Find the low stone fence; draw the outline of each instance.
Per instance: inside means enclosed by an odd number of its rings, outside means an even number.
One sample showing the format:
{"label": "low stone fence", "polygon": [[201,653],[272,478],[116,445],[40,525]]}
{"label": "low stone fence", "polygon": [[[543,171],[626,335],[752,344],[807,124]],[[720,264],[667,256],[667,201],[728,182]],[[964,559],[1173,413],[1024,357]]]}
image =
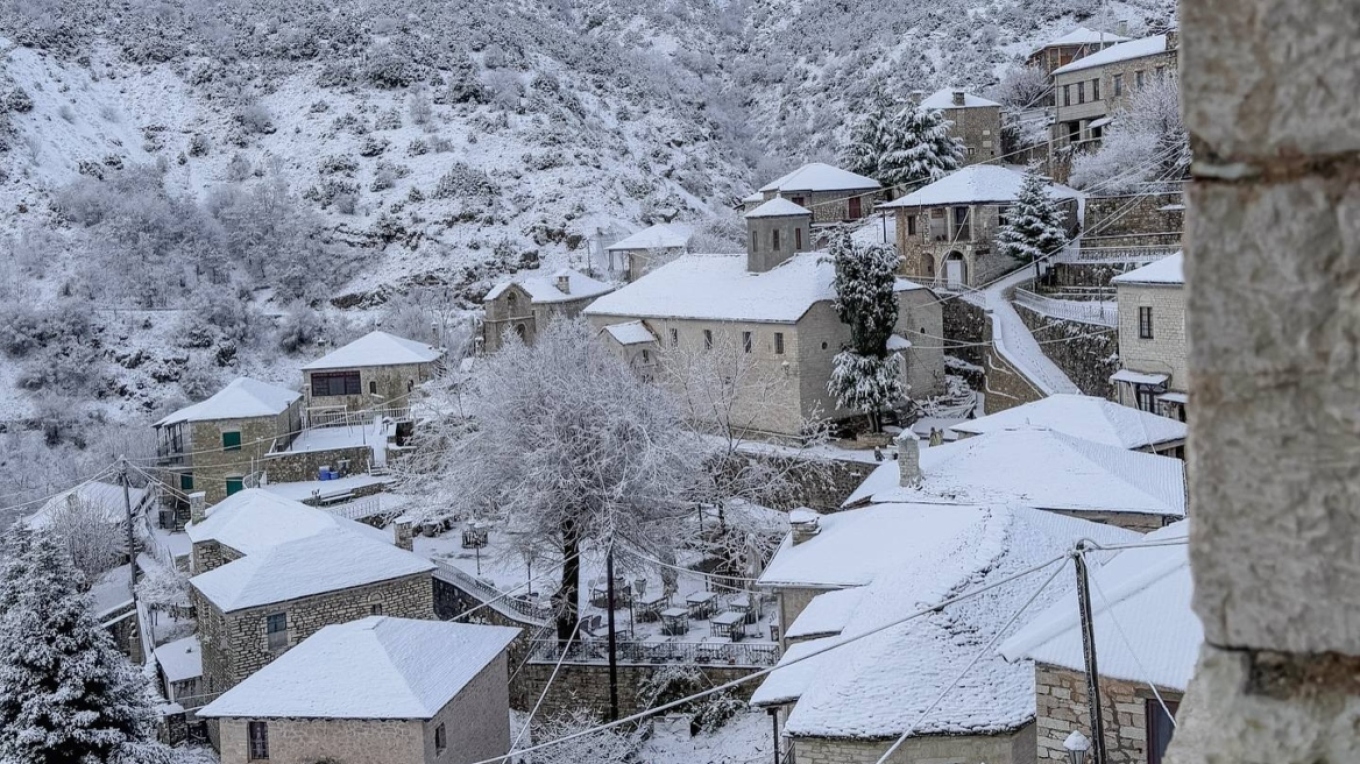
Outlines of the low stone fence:
{"label": "low stone fence", "polygon": [[[619,637],[616,643],[617,662],[621,664],[644,665],[684,664],[688,665],[733,666],[756,668],[773,666],[778,662],[780,654],[778,644],[771,642],[645,642]],[[564,663],[583,664],[608,663],[607,640],[601,637],[578,640],[568,645],[565,659],[559,641],[555,639],[534,641],[530,648],[529,661],[554,664],[561,659]]]}
{"label": "low stone fence", "polygon": [[1017,313],[1039,342],[1043,353],[1059,367],[1084,394],[1112,399],[1114,391],[1109,377],[1120,369],[1117,325],[1107,325],[1109,332],[1091,323],[1058,318],[1031,310],[1018,299],[1013,305]]}
{"label": "low stone fence", "polygon": [[318,480],[320,466],[336,467],[341,460],[349,460],[351,473],[362,473],[367,471],[373,458],[373,446],[361,445],[357,446],[313,451],[293,452],[277,452],[265,455],[261,460],[260,466],[268,475],[271,482],[298,482]]}

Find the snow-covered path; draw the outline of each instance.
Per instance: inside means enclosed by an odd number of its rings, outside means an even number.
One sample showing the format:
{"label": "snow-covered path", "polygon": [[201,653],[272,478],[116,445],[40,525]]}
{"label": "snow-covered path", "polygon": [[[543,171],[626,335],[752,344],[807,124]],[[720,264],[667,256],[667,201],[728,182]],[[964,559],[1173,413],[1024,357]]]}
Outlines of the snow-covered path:
{"label": "snow-covered path", "polygon": [[1055,363],[1046,356],[1030,331],[1004,295],[1005,291],[1028,280],[1032,275],[1029,268],[1022,268],[990,286],[980,294],[975,292],[965,295],[963,299],[992,311],[994,346],[997,352],[1038,387],[1045,395],[1064,394],[1081,394],[1080,390]]}

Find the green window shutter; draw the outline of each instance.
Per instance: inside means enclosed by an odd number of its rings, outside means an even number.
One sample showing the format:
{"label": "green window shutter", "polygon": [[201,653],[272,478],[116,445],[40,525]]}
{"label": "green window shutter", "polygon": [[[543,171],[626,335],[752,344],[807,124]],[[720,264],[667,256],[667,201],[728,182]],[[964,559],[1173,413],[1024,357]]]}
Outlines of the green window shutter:
{"label": "green window shutter", "polygon": [[241,433],[238,431],[226,431],[222,433],[222,443],[224,451],[231,451],[240,450],[241,446]]}
{"label": "green window shutter", "polygon": [[192,473],[180,473],[180,490],[185,492],[192,491],[194,487],[193,482],[193,477]]}
{"label": "green window shutter", "polygon": [[243,477],[226,478],[226,495],[229,496],[243,489]]}

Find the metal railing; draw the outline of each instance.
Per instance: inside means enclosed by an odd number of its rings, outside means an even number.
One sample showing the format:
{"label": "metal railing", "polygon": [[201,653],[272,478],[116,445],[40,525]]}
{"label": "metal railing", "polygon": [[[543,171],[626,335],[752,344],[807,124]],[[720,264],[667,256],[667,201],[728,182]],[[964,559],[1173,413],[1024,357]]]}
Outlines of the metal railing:
{"label": "metal railing", "polygon": [[1168,257],[1181,249],[1180,245],[1160,244],[1137,246],[1091,247],[1069,248],[1058,258],[1060,262],[1077,263],[1148,263]]}
{"label": "metal railing", "polygon": [[1109,327],[1118,327],[1117,303],[1112,302],[1085,300],[1058,300],[1018,288],[1014,290],[1012,299],[1014,303],[1050,317]]}
{"label": "metal railing", "polygon": [[388,418],[396,420],[407,419],[410,415],[410,406],[374,406],[360,411],[351,411],[337,406],[319,406],[306,409],[307,429],[326,427],[348,426],[363,427],[372,426],[377,418]]}
{"label": "metal railing", "polygon": [[[618,661],[623,664],[640,665],[663,665],[669,663],[750,667],[767,667],[775,665],[780,657],[779,645],[771,642],[647,642],[618,637],[616,642]],[[529,661],[555,663],[560,659],[567,663],[586,664],[604,663],[608,661],[607,644],[603,637],[573,641],[567,646],[565,659],[561,643],[554,639],[532,641]]]}
{"label": "metal railing", "polygon": [[[371,496],[337,504],[319,506],[324,510],[335,516],[351,520],[357,520],[379,514],[383,511],[380,496]],[[327,498],[323,495],[319,497],[323,503]]]}
{"label": "metal railing", "polygon": [[552,607],[526,597],[509,594],[500,591],[490,584],[469,574],[450,564],[435,559],[436,577],[456,587],[473,598],[509,617],[537,625],[542,625],[554,620],[555,614]]}

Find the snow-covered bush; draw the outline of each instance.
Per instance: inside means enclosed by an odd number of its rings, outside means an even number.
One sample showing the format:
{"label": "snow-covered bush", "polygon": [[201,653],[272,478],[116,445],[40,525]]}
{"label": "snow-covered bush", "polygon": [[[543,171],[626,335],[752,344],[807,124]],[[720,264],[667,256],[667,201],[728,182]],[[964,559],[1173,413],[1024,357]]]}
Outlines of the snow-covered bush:
{"label": "snow-covered bush", "polygon": [[126,537],[120,530],[116,520],[124,514],[122,504],[107,504],[88,501],[73,493],[61,499],[61,506],[49,515],[49,527],[56,540],[65,550],[76,569],[81,575],[82,587],[87,589],[103,574],[126,560],[127,554]]}
{"label": "snow-covered bush", "polygon": [[318,173],[323,176],[341,174],[349,178],[358,168],[358,162],[351,157],[343,155],[329,155],[322,158],[318,164]]}
{"label": "snow-covered bush", "polygon": [[402,122],[400,114],[395,108],[381,112],[374,120],[374,130],[395,130],[402,128]]}
{"label": "snow-covered bush", "polygon": [[42,350],[66,348],[89,344],[95,334],[88,311],[84,310],[78,301],[69,300],[43,306],[27,301],[7,301],[0,304],[0,350],[12,358],[25,358]]}
{"label": "snow-covered bush", "polygon": [[249,134],[257,134],[261,135],[274,133],[277,129],[274,123],[273,116],[265,106],[259,103],[252,103],[243,107],[236,113],[234,120]]}
{"label": "snow-covered bush", "polygon": [[990,90],[990,97],[1014,109],[1031,108],[1051,102],[1051,97],[1045,97],[1052,86],[1051,77],[1041,67],[1013,65],[1003,73],[1000,81]]}
{"label": "snow-covered bush", "polygon": [[497,187],[485,171],[473,167],[463,162],[455,162],[438,181],[432,196],[437,199],[482,199],[494,196],[498,191]]}
{"label": "snow-covered bush", "polygon": [[253,170],[251,163],[242,153],[236,153],[229,162],[226,169],[226,177],[229,181],[236,182],[240,182],[249,178]]}
{"label": "snow-covered bush", "polygon": [[1181,117],[1178,82],[1173,74],[1160,79],[1152,78],[1131,96],[1127,107],[1114,115],[1114,121],[1107,127],[1100,148],[1094,152],[1074,154],[1069,184],[1080,189],[1099,187],[1100,193],[1113,194],[1134,192],[1147,183],[1172,182],[1185,178],[1191,158],[1188,134]]}
{"label": "snow-covered bush", "polygon": [[358,149],[359,155],[363,157],[373,157],[381,155],[391,143],[386,139],[370,134],[364,138]]}
{"label": "snow-covered bush", "polygon": [[194,401],[202,400],[214,394],[224,386],[228,380],[222,368],[207,354],[193,354],[187,362],[179,378],[180,387],[187,399]]}
{"label": "snow-covered bush", "polygon": [[418,137],[411,140],[407,147],[406,152],[408,156],[420,156],[429,153],[429,144],[423,139]]}

